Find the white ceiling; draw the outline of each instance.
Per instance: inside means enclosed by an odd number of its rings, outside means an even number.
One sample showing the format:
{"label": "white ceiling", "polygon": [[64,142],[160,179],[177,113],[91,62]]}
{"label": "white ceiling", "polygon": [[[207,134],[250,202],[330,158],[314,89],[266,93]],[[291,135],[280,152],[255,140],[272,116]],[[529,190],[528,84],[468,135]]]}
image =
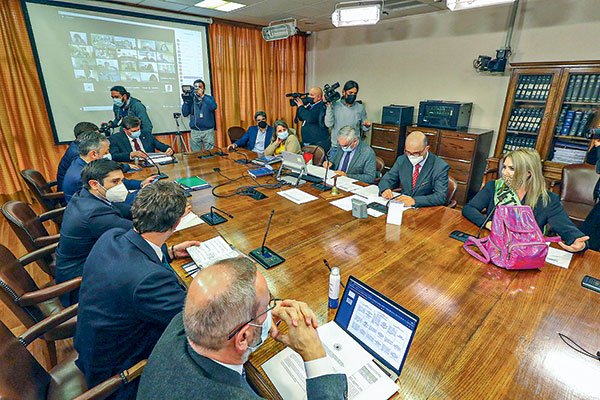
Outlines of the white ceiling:
{"label": "white ceiling", "polygon": [[[107,0],[103,2],[111,2],[142,7],[151,7],[170,11],[187,13],[200,16],[211,17],[258,25],[266,26],[272,21],[288,18],[296,18],[300,30],[305,32],[322,30],[334,28],[331,22],[331,16],[336,3],[343,0],[233,0],[246,6],[231,12],[222,12],[205,9],[193,6],[201,0]],[[445,0],[385,0],[384,9],[387,13],[381,19],[390,19],[413,15],[446,10]]]}

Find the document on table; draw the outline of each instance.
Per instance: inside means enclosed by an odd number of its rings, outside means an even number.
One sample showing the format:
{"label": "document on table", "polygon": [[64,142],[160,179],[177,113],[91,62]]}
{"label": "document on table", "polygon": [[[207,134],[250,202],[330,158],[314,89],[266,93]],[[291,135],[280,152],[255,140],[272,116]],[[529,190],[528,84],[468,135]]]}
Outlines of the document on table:
{"label": "document on table", "polygon": [[327,171],[327,177],[329,178],[335,175],[335,172],[332,170],[310,164],[307,164],[307,170],[308,174],[318,177],[322,179],[325,177]]}
{"label": "document on table", "polygon": [[163,153],[148,153],[148,155],[152,160],[155,163],[167,162],[171,162],[173,159],[173,157],[166,155]]}
{"label": "document on table", "polygon": [[302,204],[317,200],[317,197],[314,196],[302,191],[302,190],[295,188],[290,189],[278,192],[277,193],[281,196],[297,204]]}
{"label": "document on table", "polygon": [[567,269],[569,267],[573,254],[569,252],[551,247],[549,247],[547,256],[545,261],[551,264]]}
{"label": "document on table", "polygon": [[198,225],[204,223],[204,221],[198,217],[195,213],[191,212],[185,216],[183,217],[175,230],[175,232],[176,232]]}
{"label": "document on table", "polygon": [[[338,176],[337,181],[337,185],[338,189],[348,192],[350,192],[354,190],[357,190],[362,188],[362,186],[353,183],[357,181],[356,180],[348,177],[342,176]],[[327,179],[326,183],[329,185],[333,185],[334,181],[333,177]]]}
{"label": "document on table", "polygon": [[192,246],[187,249],[190,256],[200,270],[216,262],[224,259],[237,257],[241,254],[237,250],[233,249],[221,236],[218,236],[203,242],[198,246]]}
{"label": "document on table", "polygon": [[[333,321],[318,328],[319,335],[336,373],[346,373],[348,384],[348,398],[355,400],[370,400],[389,399],[398,389],[396,383],[387,376],[375,363],[372,356]],[[284,400],[303,400],[307,398],[306,391],[306,374],[301,356],[289,348],[286,348],[270,359],[261,366]]]}
{"label": "document on table", "polygon": [[355,194],[365,197],[369,198],[374,197],[378,197],[379,193],[379,189],[378,186],[374,185],[370,185],[365,187],[361,187],[352,191]]}

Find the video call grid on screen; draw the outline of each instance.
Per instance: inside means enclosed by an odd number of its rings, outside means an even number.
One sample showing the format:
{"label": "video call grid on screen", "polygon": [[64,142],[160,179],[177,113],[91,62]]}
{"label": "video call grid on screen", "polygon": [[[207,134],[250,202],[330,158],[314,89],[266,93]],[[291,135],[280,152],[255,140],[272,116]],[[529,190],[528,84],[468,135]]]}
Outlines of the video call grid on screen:
{"label": "video call grid on screen", "polygon": [[73,140],[73,127],[79,120],[97,123],[114,119],[109,89],[116,85],[122,85],[145,105],[154,127],[153,134],[173,132],[177,128],[172,113],[179,112],[181,107],[180,86],[201,78],[206,82],[206,92],[210,93],[211,86],[207,29],[205,24],[167,19],[161,19],[121,12],[113,13],[109,10],[86,6],[82,9],[67,3],[47,4],[43,1],[27,0],[27,16],[38,65],[42,77],[56,142],[61,143]]}
{"label": "video call grid on screen", "polygon": [[349,278],[338,310],[335,317],[335,322],[383,364],[399,376],[401,371],[420,319],[417,316],[353,277]]}

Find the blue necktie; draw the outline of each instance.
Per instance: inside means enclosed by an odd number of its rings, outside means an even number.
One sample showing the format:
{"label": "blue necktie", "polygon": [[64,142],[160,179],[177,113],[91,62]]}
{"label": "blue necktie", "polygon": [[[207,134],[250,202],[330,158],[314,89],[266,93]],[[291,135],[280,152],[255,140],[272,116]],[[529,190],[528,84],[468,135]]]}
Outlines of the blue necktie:
{"label": "blue necktie", "polygon": [[347,170],[350,158],[350,152],[344,152],[340,170],[344,172],[348,171]]}

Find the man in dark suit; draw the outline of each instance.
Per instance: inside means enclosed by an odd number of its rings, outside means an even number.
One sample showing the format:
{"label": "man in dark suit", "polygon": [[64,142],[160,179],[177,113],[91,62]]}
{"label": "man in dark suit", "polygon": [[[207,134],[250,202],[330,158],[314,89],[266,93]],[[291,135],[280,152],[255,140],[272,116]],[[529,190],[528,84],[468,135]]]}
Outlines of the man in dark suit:
{"label": "man in dark suit", "polygon": [[354,128],[350,126],[346,126],[339,129],[337,142],[341,151],[336,152],[332,161],[327,161],[323,163],[323,167],[333,169],[338,176],[344,176],[364,182],[369,183],[374,183],[376,176],[376,157],[374,152],[370,146],[359,139]]}
{"label": "man in dark suit", "polygon": [[145,159],[148,157],[147,153],[152,153],[158,151],[163,152],[170,157],[174,153],[171,147],[159,141],[150,133],[145,133],[141,131],[139,118],[130,116],[127,116],[122,119],[121,130],[117,133],[110,136],[110,152],[114,161],[127,162],[137,159]]}
{"label": "man in dark suit", "polygon": [[66,172],[73,161],[79,157],[78,142],[78,138],[83,132],[90,131],[94,131],[98,132],[98,126],[90,122],[78,122],[74,128],[74,132],[75,140],[71,142],[61,159],[57,171],[57,191],[63,191],[63,183]]}
{"label": "man in dark suit", "polygon": [[272,136],[274,131],[272,127],[268,125],[266,121],[267,117],[266,113],[263,111],[257,111],[254,116],[257,125],[249,127],[245,134],[235,142],[228,146],[228,150],[233,150],[239,147],[245,148],[262,154],[266,148],[271,142]]}
{"label": "man in dark suit", "polygon": [[[100,159],[91,162],[84,167],[81,176],[83,188],[72,197],[64,213],[60,231],[60,238],[57,250],[55,281],[60,283],[82,275],[83,267],[89,253],[100,236],[110,229],[115,228],[132,229],[132,221],[123,217],[116,206],[107,199],[107,192],[116,190],[122,184],[124,176],[120,165],[115,161]],[[78,290],[60,298],[65,307],[78,302]]]}
{"label": "man in dark suit", "polygon": [[[139,99],[132,97],[130,93],[122,86],[117,85],[110,88],[110,92],[113,103],[114,120],[109,123],[114,127],[119,126],[119,121],[128,116],[139,118],[141,122],[140,124],[142,133],[143,136],[150,137],[152,134],[153,126],[149,117],[145,106]],[[114,75],[116,71],[113,66],[114,71],[105,72],[105,75],[109,75],[108,78],[110,78]],[[105,63],[107,71],[111,68],[109,64]],[[116,75],[118,80],[119,73],[117,73]]]}
{"label": "man in dark suit", "polygon": [[[158,182],[142,188],[132,206],[133,229],[115,228],[104,233],[94,246],[84,265],[79,298],[79,307],[74,346],[79,355],[76,364],[85,376],[88,387],[93,387],[111,376],[131,367],[141,360],[147,358],[172,317],[181,311],[186,294],[169,264],[169,260],[189,256],[186,249],[200,242],[184,242],[167,248],[165,242],[174,232],[186,209],[186,198],[183,189],[174,182]],[[134,399],[138,385],[133,381],[118,391],[110,398],[121,399]]]}
{"label": "man in dark suit", "polygon": [[[141,379],[137,400],[188,399],[218,400],[223,399],[260,399],[245,380],[244,365],[251,352],[257,349],[269,336],[298,352],[304,361],[307,378],[306,384],[308,399],[347,399],[347,383],[345,374],[336,374],[316,331],[316,318],[306,304],[290,300],[281,301],[272,299],[265,279],[251,260],[240,257],[221,261],[199,272],[190,286],[183,313],[175,316],[153,351]],[[273,318],[285,322],[288,328],[287,334],[282,334],[272,322]]]}
{"label": "man in dark suit", "polygon": [[322,102],[323,93],[321,87],[314,87],[309,90],[308,99],[309,103],[305,105],[301,99],[296,98],[297,112],[297,120],[303,121],[301,130],[302,142],[303,146],[310,145],[317,145],[322,147],[326,153],[329,151],[331,142],[329,129],[325,124],[326,105]]}
{"label": "man in dark suit", "polygon": [[407,136],[405,144],[405,151],[403,155],[398,157],[392,168],[382,178],[379,184],[380,193],[385,199],[390,199],[394,196],[392,190],[398,188],[402,188],[402,195],[397,199],[403,202],[405,206],[423,207],[445,205],[447,198],[449,165],[440,158],[429,152],[426,135],[419,131],[414,131]]}

